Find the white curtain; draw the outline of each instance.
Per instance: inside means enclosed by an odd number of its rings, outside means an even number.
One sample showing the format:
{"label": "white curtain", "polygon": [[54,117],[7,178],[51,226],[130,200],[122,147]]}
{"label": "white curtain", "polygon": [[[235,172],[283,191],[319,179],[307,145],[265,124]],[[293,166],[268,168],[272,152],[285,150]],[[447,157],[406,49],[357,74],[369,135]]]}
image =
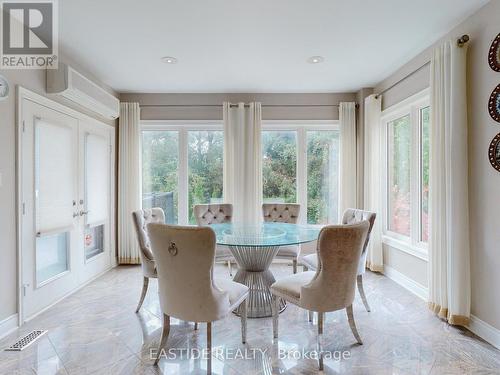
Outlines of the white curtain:
{"label": "white curtain", "polygon": [[118,158],[119,162],[118,201],[118,262],[121,264],[136,264],[140,263],[139,249],[134,226],[133,227],[132,212],[141,209],[141,183],[140,124],[140,108],[138,103],[120,103],[119,132],[119,153]]}
{"label": "white curtain", "polygon": [[449,41],[435,49],[431,61],[431,106],[429,203],[430,207],[429,270],[429,306],[440,317],[455,325],[468,325],[470,316],[470,253],[469,230],[468,189],[467,122],[466,80],[466,58],[467,46],[458,47],[455,41]]}
{"label": "white curtain", "polygon": [[245,108],[245,103],[239,103],[236,108],[231,108],[230,103],[224,102],[223,107],[224,133],[224,177],[223,192],[225,202],[233,204],[233,221],[238,222],[261,222],[262,214],[261,208],[262,202],[262,166],[261,143],[261,103],[251,103]]}
{"label": "white curtain", "polygon": [[340,134],[340,210],[340,216],[347,208],[357,208],[357,150],[356,145],[357,141],[356,136],[356,110],[354,102],[341,102],[339,106]]}
{"label": "white curtain", "polygon": [[364,168],[365,172],[364,181],[364,208],[377,214],[374,226],[371,233],[370,241],[368,247],[367,266],[370,270],[378,272],[383,272],[382,222],[382,185],[381,172],[385,167],[382,162],[383,158],[382,149],[382,138],[381,109],[381,98],[374,95],[370,95],[365,100],[365,153]]}

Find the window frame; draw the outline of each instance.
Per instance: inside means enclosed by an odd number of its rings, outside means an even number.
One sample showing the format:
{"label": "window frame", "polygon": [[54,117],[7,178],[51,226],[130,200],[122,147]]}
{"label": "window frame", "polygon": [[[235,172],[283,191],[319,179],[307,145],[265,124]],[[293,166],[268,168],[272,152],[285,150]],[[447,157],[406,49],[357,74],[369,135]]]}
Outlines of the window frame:
{"label": "window frame", "polygon": [[[178,174],[178,225],[189,225],[189,200],[188,191],[189,177],[188,154],[189,150],[188,143],[188,131],[223,131],[223,122],[220,120],[141,120],[141,138],[144,131],[178,131],[178,147],[179,151]],[[142,188],[142,172],[141,174],[141,190]],[[142,140],[141,143],[141,151],[140,155],[142,155]],[[141,160],[141,169],[142,167],[142,158]]]}
{"label": "window frame", "polygon": [[[308,201],[307,196],[307,131],[340,131],[339,120],[263,120],[261,131],[297,131],[297,163],[296,167],[297,173],[296,179],[297,183],[296,187],[297,191],[297,202],[301,207],[298,223],[303,224],[307,224],[307,205]],[[320,227],[324,226],[321,224],[311,224]]]}
{"label": "window frame", "polygon": [[[411,254],[423,260],[428,260],[428,243],[421,241],[422,226],[422,127],[421,110],[430,106],[430,89],[426,89],[384,110],[381,115],[382,133],[382,152],[383,177],[383,195],[382,202],[383,230],[383,235],[382,239],[385,244]],[[389,230],[389,151],[390,147],[389,142],[389,124],[393,121],[405,116],[410,116],[411,136],[410,159],[410,237]]]}

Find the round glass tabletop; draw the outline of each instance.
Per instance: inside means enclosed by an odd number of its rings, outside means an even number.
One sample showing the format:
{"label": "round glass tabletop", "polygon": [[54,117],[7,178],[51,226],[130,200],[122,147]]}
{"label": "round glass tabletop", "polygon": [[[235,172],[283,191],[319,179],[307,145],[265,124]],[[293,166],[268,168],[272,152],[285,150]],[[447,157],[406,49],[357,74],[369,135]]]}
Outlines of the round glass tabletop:
{"label": "round glass tabletop", "polygon": [[292,245],[310,242],[317,239],[321,228],[316,226],[279,223],[265,222],[257,224],[242,224],[232,223],[214,224],[210,225],[216,234],[216,242],[220,245],[236,246],[259,247],[268,247]]}

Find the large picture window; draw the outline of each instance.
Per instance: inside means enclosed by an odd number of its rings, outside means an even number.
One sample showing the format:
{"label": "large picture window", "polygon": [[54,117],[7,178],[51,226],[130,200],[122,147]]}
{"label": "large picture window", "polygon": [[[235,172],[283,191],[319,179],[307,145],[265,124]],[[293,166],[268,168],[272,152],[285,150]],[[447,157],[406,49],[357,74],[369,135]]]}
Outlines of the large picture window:
{"label": "large picture window", "polygon": [[160,207],[164,210],[167,223],[176,224],[196,224],[193,215],[193,206],[197,204],[221,202],[223,194],[223,135],[222,124],[207,122],[174,123],[166,122],[148,122],[143,125],[142,138],[142,208]]}
{"label": "large picture window", "polygon": [[284,122],[264,122],[262,136],[263,172],[263,201],[281,203],[301,203],[301,214],[299,221],[303,223],[316,224],[322,224],[337,223],[339,216],[338,208],[339,194],[339,136],[338,125],[333,122],[314,122],[306,123]]}
{"label": "large picture window", "polygon": [[429,228],[428,216],[429,204],[429,146],[430,112],[428,95],[426,91],[383,111],[382,121],[385,126],[386,138],[386,163],[387,167],[385,196],[386,200],[385,211],[385,235],[388,240],[394,239],[418,251],[427,247]]}

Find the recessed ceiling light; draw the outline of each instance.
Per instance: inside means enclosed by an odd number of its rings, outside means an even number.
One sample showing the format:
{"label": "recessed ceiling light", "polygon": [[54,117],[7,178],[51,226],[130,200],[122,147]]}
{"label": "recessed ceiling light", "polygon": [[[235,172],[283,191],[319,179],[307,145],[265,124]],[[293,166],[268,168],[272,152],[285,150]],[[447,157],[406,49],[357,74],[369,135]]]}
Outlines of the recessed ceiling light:
{"label": "recessed ceiling light", "polygon": [[162,57],[161,59],[164,63],[171,64],[176,64],[178,62],[177,58],[169,56],[164,56],[166,57]]}
{"label": "recessed ceiling light", "polygon": [[312,64],[316,64],[320,63],[324,61],[324,58],[321,56],[311,56],[307,61],[307,62]]}

